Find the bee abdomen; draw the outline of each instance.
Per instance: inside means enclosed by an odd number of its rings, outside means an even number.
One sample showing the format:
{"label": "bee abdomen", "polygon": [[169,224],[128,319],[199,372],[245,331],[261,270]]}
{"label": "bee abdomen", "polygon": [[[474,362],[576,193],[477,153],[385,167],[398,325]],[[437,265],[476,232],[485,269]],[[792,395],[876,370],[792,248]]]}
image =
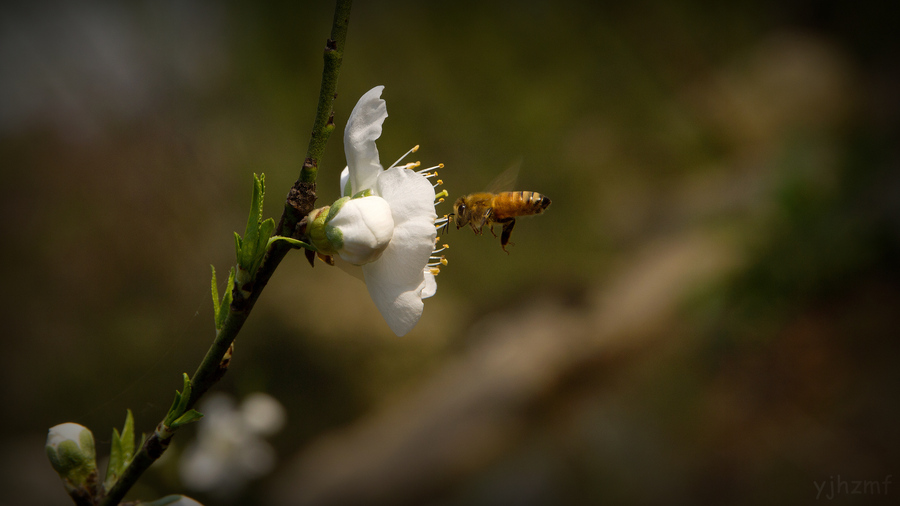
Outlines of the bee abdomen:
{"label": "bee abdomen", "polygon": [[529,191],[516,191],[514,192],[505,192],[498,195],[494,202],[494,214],[496,219],[500,219],[538,214],[542,213],[551,203],[550,199],[540,193]]}
{"label": "bee abdomen", "polygon": [[537,192],[528,191],[514,192],[519,194],[522,201],[522,205],[524,209],[527,209],[528,214],[538,214],[543,212],[551,203],[549,198]]}

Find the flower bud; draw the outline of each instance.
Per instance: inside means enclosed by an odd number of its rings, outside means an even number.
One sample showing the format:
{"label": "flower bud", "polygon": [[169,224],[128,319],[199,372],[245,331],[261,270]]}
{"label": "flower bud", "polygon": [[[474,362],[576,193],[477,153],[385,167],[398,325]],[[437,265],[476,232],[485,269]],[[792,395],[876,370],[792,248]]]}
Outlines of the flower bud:
{"label": "flower bud", "polygon": [[393,235],[394,223],[390,205],[383,198],[375,196],[366,196],[352,199],[347,197],[340,199],[328,208],[313,211],[310,215],[308,230],[308,235],[320,253],[331,255],[337,254],[344,260],[352,264],[363,265],[377,260],[388,246]]}
{"label": "flower bud", "polygon": [[96,486],[98,479],[93,435],[86,427],[73,423],[65,423],[52,427],[49,431],[45,447],[51,464],[63,480],[70,495],[79,494],[93,495],[93,490]]}

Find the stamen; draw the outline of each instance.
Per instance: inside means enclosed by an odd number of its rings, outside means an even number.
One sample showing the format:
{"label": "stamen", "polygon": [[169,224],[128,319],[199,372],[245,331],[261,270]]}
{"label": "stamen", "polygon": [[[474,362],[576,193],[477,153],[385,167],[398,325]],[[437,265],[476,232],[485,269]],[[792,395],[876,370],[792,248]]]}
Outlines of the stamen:
{"label": "stamen", "polygon": [[418,152],[419,146],[420,145],[416,145],[401,157],[388,168],[392,168],[396,166],[405,158],[412,153]]}
{"label": "stamen", "polygon": [[[420,173],[431,170],[443,169],[444,167],[444,163],[440,163],[436,166],[434,166],[422,169],[417,172]],[[435,174],[436,176],[436,171]]]}
{"label": "stamen", "polygon": [[411,170],[418,168],[421,164],[420,160],[415,162],[412,162],[408,163],[403,167],[405,168]]}
{"label": "stamen", "polygon": [[[447,244],[443,244],[441,248],[439,249],[434,250],[432,253],[433,254],[439,253],[447,249],[449,249],[449,245]],[[434,258],[436,257],[432,257],[430,258]]]}

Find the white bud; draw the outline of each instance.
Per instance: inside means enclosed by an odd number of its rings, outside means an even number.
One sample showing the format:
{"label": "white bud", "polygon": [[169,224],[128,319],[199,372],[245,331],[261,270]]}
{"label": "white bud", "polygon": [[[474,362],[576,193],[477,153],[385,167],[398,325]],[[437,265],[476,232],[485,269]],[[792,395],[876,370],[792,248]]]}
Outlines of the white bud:
{"label": "white bud", "polygon": [[347,200],[333,217],[325,225],[327,237],[341,258],[352,264],[363,265],[377,260],[388,246],[393,235],[394,223],[390,206],[386,200],[376,196],[370,196]]}
{"label": "white bud", "polygon": [[75,423],[65,423],[53,427],[49,430],[45,448],[52,465],[63,480],[70,495],[76,492],[90,494],[90,490],[96,486],[98,476],[95,458],[95,451],[93,435],[87,428]]}

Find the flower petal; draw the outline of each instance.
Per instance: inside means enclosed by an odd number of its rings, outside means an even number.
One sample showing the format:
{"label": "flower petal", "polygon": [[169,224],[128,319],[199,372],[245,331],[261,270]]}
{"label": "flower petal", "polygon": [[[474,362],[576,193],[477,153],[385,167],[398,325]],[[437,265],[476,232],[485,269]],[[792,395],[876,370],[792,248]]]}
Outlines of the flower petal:
{"label": "flower petal", "polygon": [[349,167],[345,167],[341,173],[340,178],[340,193],[341,197],[352,196],[350,192],[350,188],[348,187],[349,179]]}
{"label": "flower petal", "polygon": [[413,328],[421,316],[424,305],[421,298],[433,295],[437,284],[431,285],[427,282],[425,268],[433,249],[437,232],[434,226],[434,188],[426,178],[408,169],[397,167],[383,172],[378,179],[375,192],[390,204],[395,226],[392,240],[378,261],[362,266],[366,284],[372,299],[392,330],[399,336],[405,335]]}
{"label": "flower petal", "polygon": [[365,189],[372,188],[382,169],[377,148],[375,142],[381,135],[383,122],[388,115],[385,101],[380,98],[384,86],[376,86],[361,97],[351,113],[344,134],[344,145],[351,185],[351,195]]}
{"label": "flower petal", "polygon": [[410,252],[392,242],[379,260],[362,266],[367,288],[376,306],[394,333],[399,336],[403,336],[413,328],[421,317],[424,306],[421,295],[425,287],[425,276],[420,264],[414,264],[410,260]]}
{"label": "flower petal", "polygon": [[373,190],[375,194],[385,199],[390,204],[396,226],[411,218],[428,222],[432,228],[432,242],[429,247],[429,251],[433,250],[433,241],[436,234],[433,224],[437,216],[434,209],[435,192],[432,184],[428,179],[412,170],[401,167],[394,167],[381,173]]}
{"label": "flower petal", "polygon": [[429,268],[426,268],[424,272],[425,280],[425,285],[421,295],[422,299],[431,297],[436,294],[437,286],[435,275],[431,272]]}

